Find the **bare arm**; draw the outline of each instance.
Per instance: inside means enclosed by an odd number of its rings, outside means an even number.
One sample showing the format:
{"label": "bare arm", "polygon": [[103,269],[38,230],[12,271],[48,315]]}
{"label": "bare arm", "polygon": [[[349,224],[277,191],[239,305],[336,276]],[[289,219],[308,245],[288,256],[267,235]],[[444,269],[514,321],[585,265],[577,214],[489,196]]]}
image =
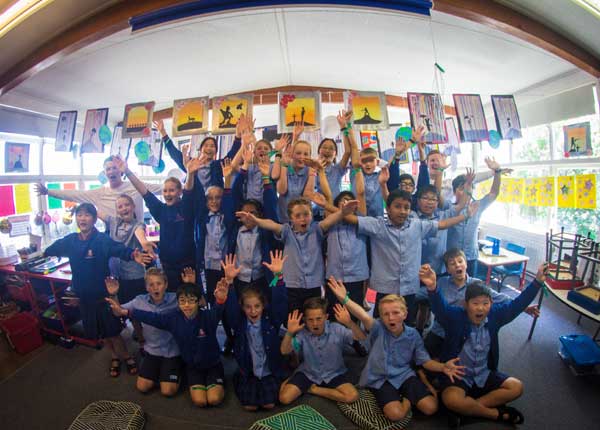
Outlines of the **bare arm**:
{"label": "bare arm", "polygon": [[466,217],[463,213],[454,217],[445,219],[438,222],[438,230],[442,230],[447,229],[473,216],[477,212],[479,204],[475,202],[468,205]]}
{"label": "bare arm", "polygon": [[336,320],[347,328],[351,330],[354,340],[363,340],[367,338],[367,336],[364,332],[351,318],[347,308],[344,306],[338,303],[333,308],[335,315]]}
{"label": "bare arm", "polygon": [[[365,215],[367,214],[367,207],[365,191],[365,186],[364,175],[361,169],[358,169],[355,174],[355,187],[356,197],[359,203],[358,208],[359,213]],[[387,190],[387,184],[386,187]]]}
{"label": "bare arm", "polygon": [[304,324],[301,323],[302,318],[302,314],[298,310],[294,310],[288,317],[288,323],[287,328],[288,330],[281,343],[280,352],[284,355],[288,355],[293,351],[292,340],[294,336],[304,328]]}
{"label": "bare arm", "polygon": [[269,219],[263,218],[258,218],[247,212],[239,211],[234,214],[242,220],[245,218],[255,222],[258,227],[267,230],[271,231],[278,235],[280,235],[284,226],[275,222]]}
{"label": "bare arm", "polygon": [[349,137],[352,133],[351,128],[347,128],[351,125],[352,111],[347,111],[343,110],[337,114],[337,120],[341,130],[345,130],[343,133],[344,152],[340,161],[339,165],[346,169],[349,160],[352,154],[352,145],[350,141]]}
{"label": "bare arm", "polygon": [[354,213],[358,206],[358,201],[354,200],[355,201],[346,201],[341,211],[334,212],[319,223],[320,228],[325,232],[327,231],[336,224],[342,221],[346,215],[350,215]]}
{"label": "bare arm", "polygon": [[336,280],[332,276],[328,281],[328,286],[332,291],[340,303],[344,303],[349,312],[361,321],[367,331],[370,331],[375,321],[364,309],[362,306],[356,303],[349,298],[347,291],[342,281]]}

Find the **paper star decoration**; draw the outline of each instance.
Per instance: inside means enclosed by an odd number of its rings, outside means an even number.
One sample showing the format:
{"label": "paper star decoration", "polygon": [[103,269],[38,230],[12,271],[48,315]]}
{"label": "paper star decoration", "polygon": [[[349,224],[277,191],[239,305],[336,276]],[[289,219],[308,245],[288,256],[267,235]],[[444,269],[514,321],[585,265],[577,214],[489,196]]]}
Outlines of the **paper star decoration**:
{"label": "paper star decoration", "polygon": [[587,180],[585,183],[585,188],[586,190],[591,191],[593,187],[593,184],[591,180]]}
{"label": "paper star decoration", "polygon": [[546,191],[548,193],[550,193],[551,192],[553,187],[552,188],[552,184],[549,184],[549,183],[545,185]]}
{"label": "paper star decoration", "polygon": [[564,195],[568,195],[569,193],[569,187],[567,185],[563,185],[561,188],[561,194]]}

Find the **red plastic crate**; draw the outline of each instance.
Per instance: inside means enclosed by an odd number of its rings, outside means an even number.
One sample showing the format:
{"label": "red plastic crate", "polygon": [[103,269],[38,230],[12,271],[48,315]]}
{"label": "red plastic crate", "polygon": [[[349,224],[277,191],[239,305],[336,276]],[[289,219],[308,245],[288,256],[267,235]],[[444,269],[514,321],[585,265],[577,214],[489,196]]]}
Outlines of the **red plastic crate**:
{"label": "red plastic crate", "polygon": [[39,323],[35,317],[26,312],[22,312],[6,320],[0,322],[0,328],[5,334],[11,346],[20,354],[25,354],[36,349],[41,346],[43,342],[40,331]]}

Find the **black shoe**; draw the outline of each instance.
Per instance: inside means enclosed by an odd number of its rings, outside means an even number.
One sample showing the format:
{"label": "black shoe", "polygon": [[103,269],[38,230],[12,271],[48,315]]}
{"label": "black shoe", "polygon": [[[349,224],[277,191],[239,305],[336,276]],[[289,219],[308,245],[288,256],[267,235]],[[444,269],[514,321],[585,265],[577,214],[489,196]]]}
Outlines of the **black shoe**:
{"label": "black shoe", "polygon": [[357,340],[355,340],[352,345],[354,349],[358,356],[362,357],[366,357],[368,354],[368,352],[364,346]]}
{"label": "black shoe", "polygon": [[234,343],[232,338],[227,338],[225,342],[223,350],[223,354],[226,356],[231,356],[233,352],[233,343]]}

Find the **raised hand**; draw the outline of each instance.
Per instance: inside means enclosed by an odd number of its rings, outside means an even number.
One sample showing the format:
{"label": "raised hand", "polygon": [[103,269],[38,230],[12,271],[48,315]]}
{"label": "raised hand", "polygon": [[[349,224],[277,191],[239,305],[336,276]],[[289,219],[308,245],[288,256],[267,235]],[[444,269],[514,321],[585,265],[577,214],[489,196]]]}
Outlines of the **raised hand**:
{"label": "raised hand", "polygon": [[498,162],[492,157],[486,157],[484,161],[490,170],[495,171],[501,168]]}
{"label": "raised hand", "polygon": [[437,279],[436,274],[429,264],[423,264],[419,270],[419,278],[422,283],[426,286],[427,290],[432,291],[436,290]]}
{"label": "raised hand", "polygon": [[191,267],[185,267],[182,271],[181,276],[182,282],[187,283],[195,284],[196,282],[196,274],[195,270]]}
{"label": "raised hand", "polygon": [[114,315],[124,316],[123,317],[128,315],[128,311],[120,306],[119,303],[115,300],[111,298],[107,297],[105,300],[109,305]]}
{"label": "raised hand", "polygon": [[119,280],[111,276],[105,278],[105,284],[107,291],[109,295],[114,296],[118,293],[119,289]]}
{"label": "raised hand", "polygon": [[227,254],[221,264],[225,277],[229,282],[233,282],[233,281],[239,274],[241,270],[241,267],[236,267],[237,258],[236,258],[235,254]]}
{"label": "raised hand", "polygon": [[340,323],[346,326],[350,325],[352,321],[349,313],[346,307],[338,303],[333,308],[336,320]]}
{"label": "raised hand", "polygon": [[382,167],[379,173],[378,180],[378,181],[380,184],[385,183],[387,183],[390,177],[389,167],[386,165]]}
{"label": "raised hand", "polygon": [[166,136],[167,134],[165,129],[163,120],[159,119],[160,120],[154,120],[153,123],[154,128],[155,128],[158,130],[162,137]]}
{"label": "raised hand", "polygon": [[271,263],[265,262],[261,263],[273,273],[281,273],[283,270],[283,265],[287,258],[287,254],[285,257],[282,250],[277,250],[273,251],[270,251],[270,255]]}
{"label": "raised hand", "polygon": [[313,192],[310,196],[310,200],[318,206],[323,208],[327,205],[327,201],[326,197],[322,194],[317,192]]}
{"label": "raised hand", "polygon": [[41,183],[37,183],[35,184],[34,185],[34,189],[38,196],[39,195],[47,195],[48,193],[48,189]]}
{"label": "raised hand", "polygon": [[467,189],[467,187],[471,188],[473,183],[476,176],[476,175],[473,169],[467,167],[465,176],[466,178],[465,186]]}
{"label": "raised hand", "polygon": [[239,137],[241,137],[246,129],[246,119],[245,114],[241,114],[236,124],[235,131],[235,135]]}
{"label": "raised hand", "polygon": [[292,142],[296,142],[301,134],[303,133],[304,129],[304,124],[303,120],[302,122],[299,121],[294,124],[293,133],[293,137]]}
{"label": "raised hand", "polygon": [[231,176],[233,169],[231,164],[231,160],[229,158],[225,158],[221,163],[222,173],[223,171],[223,177],[227,178],[227,177]]}
{"label": "raised hand", "polygon": [[427,132],[427,130],[424,124],[421,124],[420,126],[415,129],[412,129],[412,137],[411,135],[412,140],[418,143],[425,143],[425,141],[424,137]]}
{"label": "raised hand", "polygon": [[346,290],[345,286],[341,280],[336,280],[332,275],[328,280],[328,285],[331,290],[339,301],[343,301],[347,294],[347,290]]}
{"label": "raised hand", "polygon": [[400,157],[401,155],[407,151],[410,146],[410,142],[405,141],[402,137],[400,137],[396,140],[395,147],[395,155],[396,157]]}
{"label": "raised hand", "polygon": [[186,169],[189,174],[193,174],[195,173],[202,167],[203,163],[201,158],[190,158],[185,165]]}
{"label": "raised hand", "polygon": [[214,296],[216,300],[217,303],[222,303],[226,302],[228,294],[229,288],[228,282],[226,278],[221,278],[217,283],[216,288],[215,286]]}
{"label": "raised hand", "polygon": [[456,358],[449,360],[444,364],[443,373],[449,377],[452,383],[454,382],[454,378],[461,380],[463,375],[464,377],[465,371],[464,370],[465,366],[457,364],[461,358],[457,357]]}
{"label": "raised hand", "polygon": [[340,129],[345,128],[346,128],[348,123],[351,121],[352,115],[352,111],[350,111],[342,110],[338,112],[337,119]]}
{"label": "raised hand", "polygon": [[315,171],[319,171],[323,169],[323,167],[322,163],[318,160],[310,158],[309,158],[305,160],[305,164],[310,168],[314,169]]}
{"label": "raised hand", "polygon": [[132,255],[133,259],[134,260],[138,263],[142,265],[150,264],[153,260],[153,257],[150,255],[142,252],[138,249],[135,249]]}
{"label": "raised hand", "polygon": [[118,156],[113,156],[112,161],[114,166],[123,174],[124,174],[128,167],[126,161],[121,158],[121,157],[117,155]]}
{"label": "raised hand", "polygon": [[344,216],[349,215],[355,213],[358,208],[359,201],[357,200],[349,200],[345,201],[342,207],[342,213]]}
{"label": "raised hand", "polygon": [[148,241],[144,241],[144,242],[139,244],[142,246],[143,251],[150,255],[152,259],[156,259],[156,255],[155,251],[157,247],[156,243]]}
{"label": "raised hand", "polygon": [[303,314],[297,310],[295,310],[288,315],[288,320],[287,329],[293,336],[304,328],[304,324],[301,323]]}
{"label": "raised hand", "polygon": [[288,165],[291,164],[292,159],[293,147],[292,145],[288,145],[284,151],[282,153],[282,162]]}
{"label": "raised hand", "polygon": [[536,273],[536,278],[540,283],[544,283],[549,270],[549,266],[547,262],[543,262],[538,268],[537,275]]}
{"label": "raised hand", "polygon": [[276,141],[275,145],[275,149],[276,151],[283,152],[287,147],[290,143],[290,135],[288,134],[282,134],[279,140]]}

